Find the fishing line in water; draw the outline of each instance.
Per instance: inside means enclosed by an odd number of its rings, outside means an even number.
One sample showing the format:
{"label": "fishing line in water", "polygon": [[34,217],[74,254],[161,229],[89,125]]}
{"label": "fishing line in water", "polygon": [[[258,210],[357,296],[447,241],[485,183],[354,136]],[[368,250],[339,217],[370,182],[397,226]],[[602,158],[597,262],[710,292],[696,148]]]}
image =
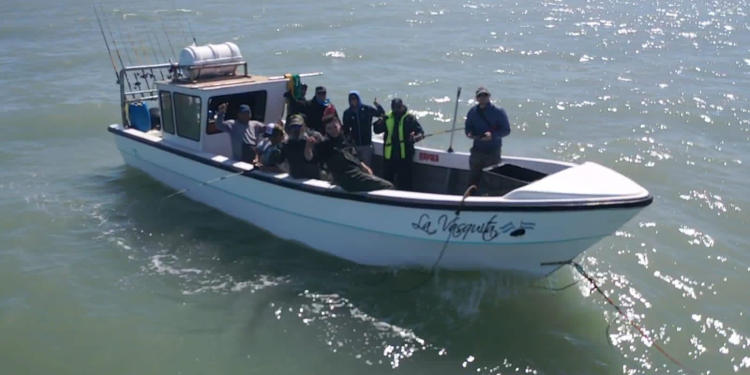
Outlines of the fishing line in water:
{"label": "fishing line in water", "polygon": [[[667,359],[684,371],[690,374],[695,374],[695,371],[691,370],[678,360],[671,355],[660,345],[637,323],[628,317],[621,307],[614,302],[599,286],[595,279],[586,272],[580,264],[572,260],[567,261],[542,263],[541,266],[554,265],[571,265],[578,273],[592,284],[592,289],[600,294],[605,300],[609,304],[613,307],[616,311],[629,325],[637,330],[640,335],[651,343],[653,347]],[[566,289],[576,283],[574,283],[562,288],[562,289]],[[609,331],[609,325],[607,329]]]}
{"label": "fishing line in water", "polygon": [[[453,232],[449,229],[447,238],[443,243],[442,247],[438,256],[435,260],[430,269],[428,277],[416,284],[406,289],[394,289],[395,292],[404,293],[412,291],[422,286],[431,280],[437,273],[438,267],[447,250],[448,246],[453,235]],[[471,193],[477,189],[477,185],[470,185],[465,191],[460,202],[458,207],[455,211],[455,218],[458,219],[463,208],[466,199]]]}
{"label": "fishing line in water", "polygon": [[159,207],[157,211],[160,211],[163,203],[167,200],[173,197],[184,194],[196,187],[201,186],[205,186],[210,185],[217,182],[225,180],[229,178],[241,175],[248,171],[243,170],[241,171],[221,176],[208,180],[197,183],[187,188],[181,189],[162,198],[159,203]]}

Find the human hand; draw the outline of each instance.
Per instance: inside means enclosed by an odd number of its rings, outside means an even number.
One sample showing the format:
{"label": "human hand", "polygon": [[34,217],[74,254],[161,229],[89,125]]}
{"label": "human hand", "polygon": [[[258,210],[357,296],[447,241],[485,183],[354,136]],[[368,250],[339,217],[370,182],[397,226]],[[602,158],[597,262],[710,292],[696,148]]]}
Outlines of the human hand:
{"label": "human hand", "polygon": [[372,169],[363,162],[361,162],[360,165],[363,172],[369,175],[373,175],[373,173]]}
{"label": "human hand", "polygon": [[492,140],[492,133],[489,131],[488,131],[484,133],[484,134],[480,139],[480,140],[487,141]]}

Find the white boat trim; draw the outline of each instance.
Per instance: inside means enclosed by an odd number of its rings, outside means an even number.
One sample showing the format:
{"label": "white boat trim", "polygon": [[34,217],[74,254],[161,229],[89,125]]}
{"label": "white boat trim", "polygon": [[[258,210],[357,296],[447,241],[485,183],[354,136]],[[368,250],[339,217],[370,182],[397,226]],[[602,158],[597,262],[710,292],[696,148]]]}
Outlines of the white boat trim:
{"label": "white boat trim", "polygon": [[[272,175],[253,170],[250,164],[239,162],[229,164],[215,160],[216,155],[196,151],[164,143],[160,138],[148,135],[135,129],[123,129],[118,123],[108,126],[108,131],[161,149],[207,165],[211,165],[235,173],[241,169],[245,170],[244,176],[298,190],[302,190],[318,194],[353,200],[415,208],[440,209],[458,209],[460,204],[462,211],[550,211],[573,210],[611,209],[648,206],[654,198],[643,188],[641,194],[630,196],[624,196],[545,200],[540,199],[520,200],[510,200],[503,197],[468,197],[462,205],[460,196],[452,195],[415,192],[407,192],[396,190],[385,190],[362,193],[347,192],[324,181],[310,180],[303,183],[292,179],[281,179],[276,175]],[[539,159],[525,158],[530,161]]]}

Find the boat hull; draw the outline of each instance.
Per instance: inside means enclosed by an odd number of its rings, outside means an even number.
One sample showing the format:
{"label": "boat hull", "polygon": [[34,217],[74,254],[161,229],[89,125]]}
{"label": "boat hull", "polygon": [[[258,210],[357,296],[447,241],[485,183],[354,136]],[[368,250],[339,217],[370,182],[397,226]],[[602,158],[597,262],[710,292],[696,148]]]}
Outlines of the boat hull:
{"label": "boat hull", "polygon": [[347,199],[346,195],[326,195],[300,189],[294,189],[253,177],[251,172],[239,174],[141,141],[115,133],[116,144],[126,163],[174,189],[185,190],[183,195],[268,231],[277,237],[299,242],[325,253],[361,264],[377,266],[430,268],[440,259],[437,267],[453,270],[471,270],[484,269],[514,271],[533,277],[545,276],[560,266],[543,264],[570,260],[632,218],[643,207],[631,206],[612,208],[581,207],[576,209],[548,210],[541,208],[525,210],[464,210],[458,213],[453,210],[417,206],[377,204],[364,199]]}

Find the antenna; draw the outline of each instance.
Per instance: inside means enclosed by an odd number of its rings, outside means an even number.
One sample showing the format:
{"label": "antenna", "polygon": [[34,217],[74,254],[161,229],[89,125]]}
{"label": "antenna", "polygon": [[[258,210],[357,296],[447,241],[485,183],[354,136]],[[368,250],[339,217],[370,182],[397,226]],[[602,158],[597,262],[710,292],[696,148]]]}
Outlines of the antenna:
{"label": "antenna", "polygon": [[453,153],[454,151],[452,147],[455,132],[455,128],[457,117],[457,112],[459,103],[459,99],[461,94],[461,88],[460,85],[457,89],[456,101],[455,103],[453,119],[451,131],[451,135],[450,140],[449,147],[446,152]]}

